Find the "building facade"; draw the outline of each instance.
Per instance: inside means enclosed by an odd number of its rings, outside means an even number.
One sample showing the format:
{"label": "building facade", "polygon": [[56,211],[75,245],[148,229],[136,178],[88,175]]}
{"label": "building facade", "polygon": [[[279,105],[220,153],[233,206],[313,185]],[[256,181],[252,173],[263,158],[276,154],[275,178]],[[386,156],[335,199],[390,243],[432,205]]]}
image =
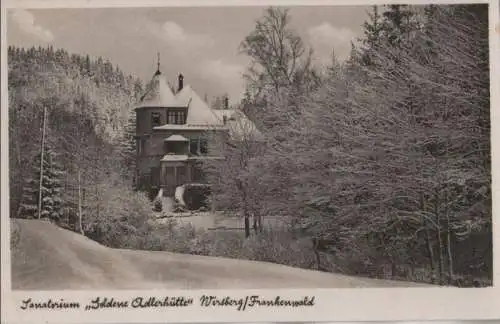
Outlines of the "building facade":
{"label": "building facade", "polygon": [[136,182],[138,189],[148,191],[154,195],[159,189],[163,188],[164,195],[173,195],[176,187],[188,183],[198,183],[203,182],[202,162],[208,159],[220,159],[221,157],[210,151],[209,147],[213,147],[214,143],[207,142],[228,135],[228,128],[226,124],[226,118],[214,111],[189,85],[185,85],[182,74],[178,76],[176,88],[171,87],[159,66],[135,110],[136,114],[136,147],[137,153],[136,168]]}

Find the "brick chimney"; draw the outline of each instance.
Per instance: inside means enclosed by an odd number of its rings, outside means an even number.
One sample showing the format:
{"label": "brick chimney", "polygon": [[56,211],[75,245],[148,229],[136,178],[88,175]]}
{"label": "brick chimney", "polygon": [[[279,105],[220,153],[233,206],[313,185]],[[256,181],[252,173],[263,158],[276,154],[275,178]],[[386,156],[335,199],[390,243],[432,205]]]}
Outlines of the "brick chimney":
{"label": "brick chimney", "polygon": [[178,87],[177,92],[180,92],[183,88],[183,82],[184,78],[182,74],[179,74],[178,79]]}

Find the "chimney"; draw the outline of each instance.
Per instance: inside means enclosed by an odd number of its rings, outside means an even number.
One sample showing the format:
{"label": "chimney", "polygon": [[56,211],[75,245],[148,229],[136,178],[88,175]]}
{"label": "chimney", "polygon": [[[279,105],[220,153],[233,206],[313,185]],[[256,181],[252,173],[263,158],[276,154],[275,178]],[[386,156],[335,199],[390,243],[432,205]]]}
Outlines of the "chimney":
{"label": "chimney", "polygon": [[183,88],[183,80],[184,78],[182,74],[179,74],[178,79],[178,88],[177,92],[180,92]]}
{"label": "chimney", "polygon": [[228,109],[229,107],[229,100],[228,96],[225,96],[224,99],[224,109]]}

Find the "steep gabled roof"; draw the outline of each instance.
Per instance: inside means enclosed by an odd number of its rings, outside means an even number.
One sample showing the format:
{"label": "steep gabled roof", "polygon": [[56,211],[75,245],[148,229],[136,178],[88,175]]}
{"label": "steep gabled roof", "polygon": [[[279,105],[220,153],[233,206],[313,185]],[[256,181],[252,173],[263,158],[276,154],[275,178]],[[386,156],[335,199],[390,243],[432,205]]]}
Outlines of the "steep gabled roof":
{"label": "steep gabled roof", "polygon": [[168,108],[186,108],[187,112],[186,125],[168,124],[153,128],[157,130],[176,130],[187,129],[191,130],[214,129],[228,129],[222,117],[218,115],[215,110],[211,109],[207,103],[194,91],[190,85],[185,85],[182,90],[174,94],[173,91],[164,75],[158,70],[154,75],[150,83],[147,85],[145,94],[143,95],[137,108],[157,107]]}
{"label": "steep gabled roof", "polygon": [[187,84],[181,91],[177,93],[176,98],[177,102],[182,106],[187,106],[188,110],[186,124],[189,125],[224,125],[217,117],[214,113],[212,109],[208,106],[206,102],[200,98],[196,92]]}

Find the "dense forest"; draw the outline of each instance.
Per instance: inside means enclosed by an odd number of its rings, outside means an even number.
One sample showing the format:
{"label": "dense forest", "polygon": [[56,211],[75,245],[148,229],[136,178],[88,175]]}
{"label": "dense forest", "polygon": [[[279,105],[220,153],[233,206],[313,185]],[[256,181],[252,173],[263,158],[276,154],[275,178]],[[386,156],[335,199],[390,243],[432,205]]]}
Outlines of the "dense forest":
{"label": "dense forest", "polygon": [[222,206],[238,206],[245,218],[247,238],[251,235],[251,226],[257,234],[263,217],[278,216],[288,220],[294,238],[310,238],[315,259],[313,267],[324,270],[390,278],[400,278],[455,285],[491,285],[492,269],[490,123],[488,37],[488,9],[487,5],[427,6],[390,5],[373,7],[363,28],[365,36],[353,43],[349,59],[341,63],[333,54],[331,64],[325,68],[313,65],[314,54],[291,27],[288,10],[270,8],[241,44],[241,50],[252,59],[253,65],[247,73],[247,89],[242,109],[252,118],[266,138],[265,148],[248,131],[242,145],[228,147],[224,164],[207,168],[214,186],[213,203]]}
{"label": "dense forest", "polygon": [[[275,262],[300,267],[365,276],[467,286],[483,286],[492,284],[492,237],[488,20],[488,5],[423,6],[391,5],[372,7],[363,26],[364,36],[353,42],[349,59],[340,62],[333,53],[329,66],[316,65],[313,51],[291,26],[291,14],[284,8],[268,8],[241,44],[241,52],[253,62],[246,75],[246,93],[239,106],[258,127],[258,139],[253,128],[244,128],[238,141],[223,146],[224,162],[205,163],[205,172],[212,187],[211,202],[214,209],[236,213],[244,218],[245,234],[206,232],[172,223],[151,226],[151,202],[133,188],[134,122],[132,105],[143,89],[141,81],[125,74],[109,62],[49,48],[9,48],[9,161],[11,217],[47,218],[109,246],[221,256]],[[267,228],[262,220],[273,216],[285,220],[286,227]],[[40,167],[46,171],[40,180]],[[212,105],[220,107],[220,99]]]}
{"label": "dense forest", "polygon": [[[116,222],[127,218],[126,211],[132,206],[127,200],[142,199],[132,191],[133,181],[135,145],[134,139],[135,115],[132,106],[142,91],[142,83],[139,79],[124,74],[121,70],[102,58],[92,59],[88,56],[70,54],[62,49],[35,47],[30,48],[8,47],[9,124],[10,212],[12,217],[35,218],[48,218],[62,226],[93,236],[107,230],[108,222]],[[40,180],[40,170],[43,166],[44,173]],[[40,159],[43,153],[43,165]]]}

